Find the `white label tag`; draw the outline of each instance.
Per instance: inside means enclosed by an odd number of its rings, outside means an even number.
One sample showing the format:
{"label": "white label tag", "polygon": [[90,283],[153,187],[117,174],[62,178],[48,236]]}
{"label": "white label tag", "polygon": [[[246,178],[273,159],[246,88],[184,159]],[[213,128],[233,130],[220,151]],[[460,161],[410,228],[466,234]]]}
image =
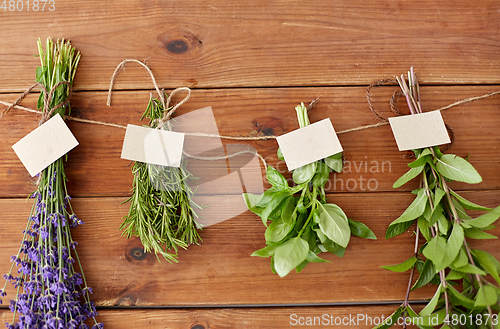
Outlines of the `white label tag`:
{"label": "white label tag", "polygon": [[277,137],[277,141],[285,160],[288,170],[290,171],[305,165],[338,153],[343,151],[342,147],[331,122],[330,119],[326,119]]}
{"label": "white label tag", "polygon": [[432,111],[418,114],[394,117],[389,118],[390,125],[400,151],[417,149],[450,143],[450,139],[440,111]]}
{"label": "white label tag", "polygon": [[184,133],[173,132],[128,124],[122,149],[121,158],[129,160],[138,161],[152,164],[176,167],[180,167],[181,160],[184,141]]}
{"label": "white label tag", "polygon": [[56,114],[46,122],[31,132],[11,147],[15,152],[32,177],[39,173],[68,152],[78,145],[78,142],[69,129],[60,115]]}

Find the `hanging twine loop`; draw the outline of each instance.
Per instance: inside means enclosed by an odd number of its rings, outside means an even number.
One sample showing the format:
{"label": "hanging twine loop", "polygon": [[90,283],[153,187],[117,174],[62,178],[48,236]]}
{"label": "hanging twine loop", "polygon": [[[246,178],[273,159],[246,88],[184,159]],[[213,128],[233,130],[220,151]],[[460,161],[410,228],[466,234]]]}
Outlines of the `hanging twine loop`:
{"label": "hanging twine loop", "polygon": [[[58,83],[48,92],[46,88],[42,84],[38,82],[34,84],[24,92],[11,104],[3,111],[2,116],[9,113],[12,108],[19,107],[19,104],[23,101],[25,97],[33,91],[38,86],[43,94],[43,101],[44,105],[42,111],[34,111],[43,115],[39,122],[40,126],[51,118],[55,111],[60,108],[69,104],[70,99],[73,93],[72,88],[70,83],[66,81],[62,81]],[[52,101],[54,93],[59,86],[67,84],[68,90],[68,95],[66,99],[55,106],[51,108],[50,104]]]}

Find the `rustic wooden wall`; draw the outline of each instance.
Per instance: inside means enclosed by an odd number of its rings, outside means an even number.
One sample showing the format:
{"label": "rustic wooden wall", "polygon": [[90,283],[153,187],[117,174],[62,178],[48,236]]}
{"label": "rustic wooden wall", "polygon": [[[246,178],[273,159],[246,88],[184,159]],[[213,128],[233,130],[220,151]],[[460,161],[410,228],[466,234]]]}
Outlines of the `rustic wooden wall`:
{"label": "rustic wooden wall", "polygon": [[[181,86],[193,88],[192,98],[178,111],[178,115],[211,105],[221,135],[281,134],[297,128],[294,105],[322,96],[310,116],[312,122],[330,117],[337,131],[377,122],[366,104],[365,87],[374,80],[401,74],[414,65],[421,82],[424,109],[432,110],[461,99],[500,89],[500,3],[496,1],[408,1],[404,0],[276,1],[93,1],[55,0],[55,11],[0,11],[0,100],[12,101],[33,83],[37,61],[36,38],[69,38],[82,55],[72,102],[78,117],[122,124],[137,123],[154,87],[144,69],[130,64],[118,77],[111,109],[105,106],[106,93],[113,70],[125,58],[145,60],[155,73],[160,86],[168,91]],[[80,145],[69,154],[67,172],[75,210],[86,224],[74,230],[85,272],[106,328],[290,328],[290,316],[345,316],[363,314],[373,317],[388,316],[404,296],[408,278],[406,274],[389,273],[378,266],[403,261],[412,253],[411,231],[390,240],[383,239],[386,226],[402,212],[411,201],[416,182],[393,191],[392,184],[407,168],[405,154],[398,151],[389,126],[339,135],[350,168],[332,178],[328,199],[342,207],[350,218],[367,223],[380,239],[375,241],[353,238],[344,258],[326,256],[333,264],[309,264],[302,273],[280,278],[270,272],[268,259],[250,258],[250,254],[264,245],[264,227],[259,218],[248,211],[202,230],[203,244],[180,252],[180,264],[159,263],[152,254],[143,254],[139,240],[123,238],[118,228],[128,208],[120,203],[129,195],[132,179],[128,161],[119,159],[124,129],[68,122]],[[456,183],[452,186],[473,201],[492,207],[500,204],[499,148],[500,96],[494,97],[449,109],[442,114],[457,136],[451,152],[469,158],[485,181],[476,185]],[[15,110],[0,119],[0,273],[5,273],[18,246],[31,204],[24,199],[35,186],[10,147],[39,124],[36,116]],[[228,218],[241,204],[240,190],[216,186],[200,194],[204,203],[214,205],[207,213],[214,218]],[[274,166],[278,165],[275,140],[248,142]],[[389,117],[388,100],[395,87],[383,87],[373,90],[375,107]],[[490,240],[472,243],[500,257],[498,241]],[[432,295],[433,287],[427,287],[411,294],[412,300],[423,301]],[[1,307],[0,319],[7,322],[11,312]],[[26,98],[24,105],[34,108],[36,95]],[[254,167],[253,176],[260,182],[263,171]],[[372,167],[386,161],[384,169]],[[371,181],[370,189],[359,181]],[[362,322],[358,328],[371,327]]]}

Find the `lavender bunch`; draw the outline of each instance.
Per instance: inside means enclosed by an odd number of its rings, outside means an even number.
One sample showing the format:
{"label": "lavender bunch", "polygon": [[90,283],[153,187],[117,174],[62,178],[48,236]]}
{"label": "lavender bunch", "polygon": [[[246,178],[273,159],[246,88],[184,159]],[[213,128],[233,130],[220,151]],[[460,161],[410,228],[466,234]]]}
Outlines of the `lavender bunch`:
{"label": "lavender bunch", "polygon": [[[35,199],[19,251],[12,259],[12,265],[9,272],[3,276],[6,280],[0,292],[0,296],[6,296],[5,289],[9,281],[16,288],[16,298],[10,301],[10,309],[13,314],[12,322],[5,325],[10,329],[25,328],[48,328],[52,329],[71,328],[90,328],[84,323],[89,317],[93,319],[95,329],[103,328],[103,324],[96,321],[95,317],[97,313],[94,303],[89,300],[92,289],[88,286],[83,274],[76,271],[73,265],[76,261],[81,270],[81,264],[76,251],[77,242],[73,240],[70,230],[84,223],[73,213],[66,185],[63,158],[60,158],[45,169],[38,175],[39,182],[38,188],[30,197]],[[49,38],[44,52],[39,38],[38,43],[41,65],[37,70],[37,81],[49,91],[61,81],[66,81],[72,84],[81,53],[76,53],[69,41],[58,41],[54,44]],[[60,85],[55,89],[50,106],[52,108],[67,100],[70,92],[68,85]],[[69,103],[57,110],[63,115],[70,111]],[[43,108],[43,93],[39,102],[38,108]],[[17,266],[17,275],[13,271]]]}

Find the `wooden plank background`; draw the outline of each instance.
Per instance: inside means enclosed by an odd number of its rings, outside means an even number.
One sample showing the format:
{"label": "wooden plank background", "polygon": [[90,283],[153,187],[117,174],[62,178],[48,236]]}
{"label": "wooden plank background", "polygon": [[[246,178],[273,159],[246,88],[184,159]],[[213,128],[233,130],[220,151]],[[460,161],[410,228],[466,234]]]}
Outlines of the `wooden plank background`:
{"label": "wooden plank background", "polygon": [[[191,100],[178,110],[177,116],[211,105],[220,135],[279,135],[298,128],[294,105],[320,97],[320,101],[310,114],[311,122],[330,117],[337,131],[377,122],[366,103],[365,88],[371,81],[404,73],[413,65],[421,82],[424,109],[433,110],[468,97],[480,95],[500,89],[500,3],[496,1],[372,1],[254,1],[250,3],[230,1],[55,1],[55,11],[26,11],[12,11],[0,9],[0,100],[13,101],[34,82],[38,37],[69,38],[82,55],[72,100],[75,117],[122,124],[137,123],[154,88],[145,70],[130,64],[118,75],[111,108],[105,106],[109,81],[116,65],[126,58],[145,60],[155,73],[160,86],[168,91],[184,85],[193,89]],[[374,317],[387,316],[404,297],[408,276],[382,270],[379,265],[399,263],[412,253],[411,231],[388,241],[383,239],[386,226],[410,204],[416,181],[394,191],[391,184],[407,169],[408,157],[396,147],[389,126],[338,135],[345,150],[345,167],[343,173],[330,176],[329,199],[343,208],[350,218],[369,224],[379,238],[375,241],[353,238],[344,258],[327,255],[332,264],[309,264],[302,273],[280,278],[270,272],[269,259],[251,258],[250,254],[264,245],[264,227],[258,217],[245,210],[240,196],[241,186],[212,184],[200,191],[200,202],[209,206],[204,215],[215,223],[202,231],[203,244],[180,252],[180,264],[159,263],[152,254],[143,254],[139,240],[123,238],[118,228],[129,206],[122,203],[130,193],[132,178],[128,161],[119,159],[124,129],[73,122],[67,123],[81,144],[70,153],[66,168],[75,211],[86,224],[73,231],[85,272],[106,328],[292,328],[292,314],[307,317],[363,315]],[[450,152],[470,159],[484,180],[476,185],[453,183],[452,187],[471,200],[492,207],[500,204],[499,146],[500,95],[445,110],[442,114],[457,136]],[[35,186],[10,146],[39,125],[36,115],[15,110],[0,119],[0,226],[0,274],[8,271],[10,255],[16,253],[31,205],[25,199]],[[276,155],[276,141],[239,142],[222,140],[227,150],[237,144],[248,145],[264,156],[269,164],[285,172]],[[374,88],[374,106],[384,117],[392,116],[387,103],[396,86]],[[269,187],[263,180],[263,169],[254,161],[248,172],[247,190]],[[498,241],[471,241],[500,258]],[[426,287],[411,294],[416,303],[432,296],[433,287]],[[218,169],[221,164],[193,162],[193,170]],[[23,104],[34,108],[37,95],[29,95]],[[3,307],[0,317],[5,323],[12,315]],[[368,323],[343,327],[370,328]],[[207,141],[191,140],[193,146]]]}

